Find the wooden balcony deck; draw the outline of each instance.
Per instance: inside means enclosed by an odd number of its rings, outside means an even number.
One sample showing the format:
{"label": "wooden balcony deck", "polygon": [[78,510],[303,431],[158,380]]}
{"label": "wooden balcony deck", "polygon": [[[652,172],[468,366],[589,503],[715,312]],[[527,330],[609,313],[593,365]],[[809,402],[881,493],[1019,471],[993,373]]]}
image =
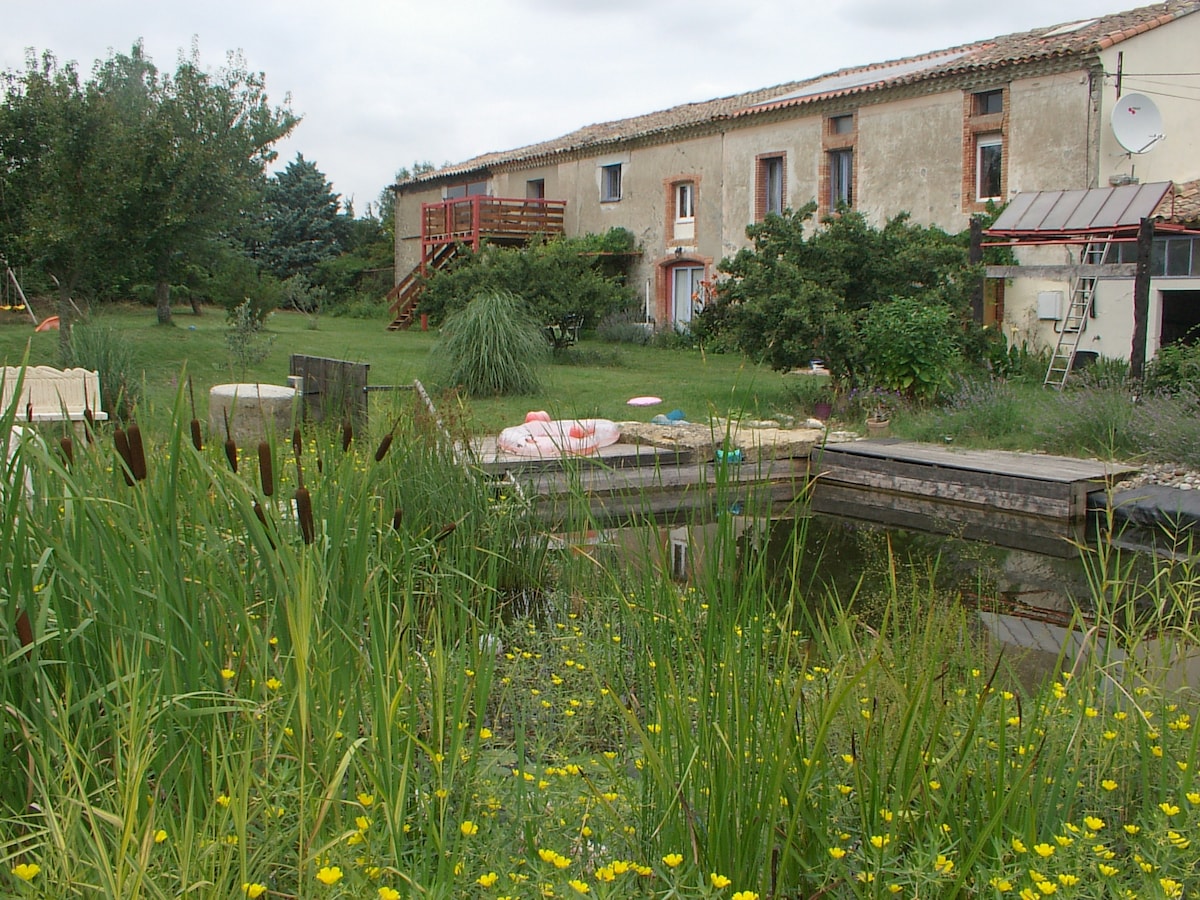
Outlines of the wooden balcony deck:
{"label": "wooden balcony deck", "polygon": [[553,236],[564,233],[565,200],[500,198],[477,195],[422,205],[422,253],[427,258],[439,246],[454,243],[470,244],[477,251],[482,241],[518,244],[527,242],[535,235]]}

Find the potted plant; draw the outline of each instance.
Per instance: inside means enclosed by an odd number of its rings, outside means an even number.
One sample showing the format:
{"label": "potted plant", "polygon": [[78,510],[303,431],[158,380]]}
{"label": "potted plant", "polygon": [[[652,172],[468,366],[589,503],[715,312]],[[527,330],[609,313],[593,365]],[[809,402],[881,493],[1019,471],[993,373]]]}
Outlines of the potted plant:
{"label": "potted plant", "polygon": [[867,430],[869,436],[882,436],[888,432],[892,415],[899,405],[900,397],[898,393],[880,388],[874,388],[869,395],[869,404],[867,418]]}

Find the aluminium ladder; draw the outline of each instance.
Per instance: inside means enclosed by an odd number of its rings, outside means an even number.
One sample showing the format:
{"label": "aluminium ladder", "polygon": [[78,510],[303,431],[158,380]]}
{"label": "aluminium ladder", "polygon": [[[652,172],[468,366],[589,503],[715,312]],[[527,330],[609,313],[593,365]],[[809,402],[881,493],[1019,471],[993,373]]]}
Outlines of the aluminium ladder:
{"label": "aluminium ladder", "polygon": [[[1058,334],[1058,341],[1045,377],[1044,385],[1062,389],[1071,371],[1087,320],[1092,312],[1096,287],[1099,280],[1097,275],[1080,274],[1074,278],[1069,305]],[[1110,245],[1110,238],[1090,239],[1084,244],[1080,254],[1080,264],[1084,266],[1103,264]]]}

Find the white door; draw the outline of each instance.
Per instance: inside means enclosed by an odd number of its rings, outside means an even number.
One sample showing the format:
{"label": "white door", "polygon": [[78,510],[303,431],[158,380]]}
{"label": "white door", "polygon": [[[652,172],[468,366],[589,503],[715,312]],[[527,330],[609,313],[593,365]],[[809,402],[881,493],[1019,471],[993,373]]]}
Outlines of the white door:
{"label": "white door", "polygon": [[700,310],[701,286],[705,271],[703,266],[679,266],[672,269],[672,295],[673,301],[672,320],[676,328],[682,330],[688,327],[694,313]]}

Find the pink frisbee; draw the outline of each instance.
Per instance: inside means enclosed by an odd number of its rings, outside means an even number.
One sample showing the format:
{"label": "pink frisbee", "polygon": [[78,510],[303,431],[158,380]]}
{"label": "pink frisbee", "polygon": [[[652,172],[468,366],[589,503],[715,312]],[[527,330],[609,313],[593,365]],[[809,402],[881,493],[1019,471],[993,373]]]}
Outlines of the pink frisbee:
{"label": "pink frisbee", "polygon": [[628,400],[626,405],[637,407],[643,407],[655,405],[662,402],[662,398],[655,396],[638,396]]}

